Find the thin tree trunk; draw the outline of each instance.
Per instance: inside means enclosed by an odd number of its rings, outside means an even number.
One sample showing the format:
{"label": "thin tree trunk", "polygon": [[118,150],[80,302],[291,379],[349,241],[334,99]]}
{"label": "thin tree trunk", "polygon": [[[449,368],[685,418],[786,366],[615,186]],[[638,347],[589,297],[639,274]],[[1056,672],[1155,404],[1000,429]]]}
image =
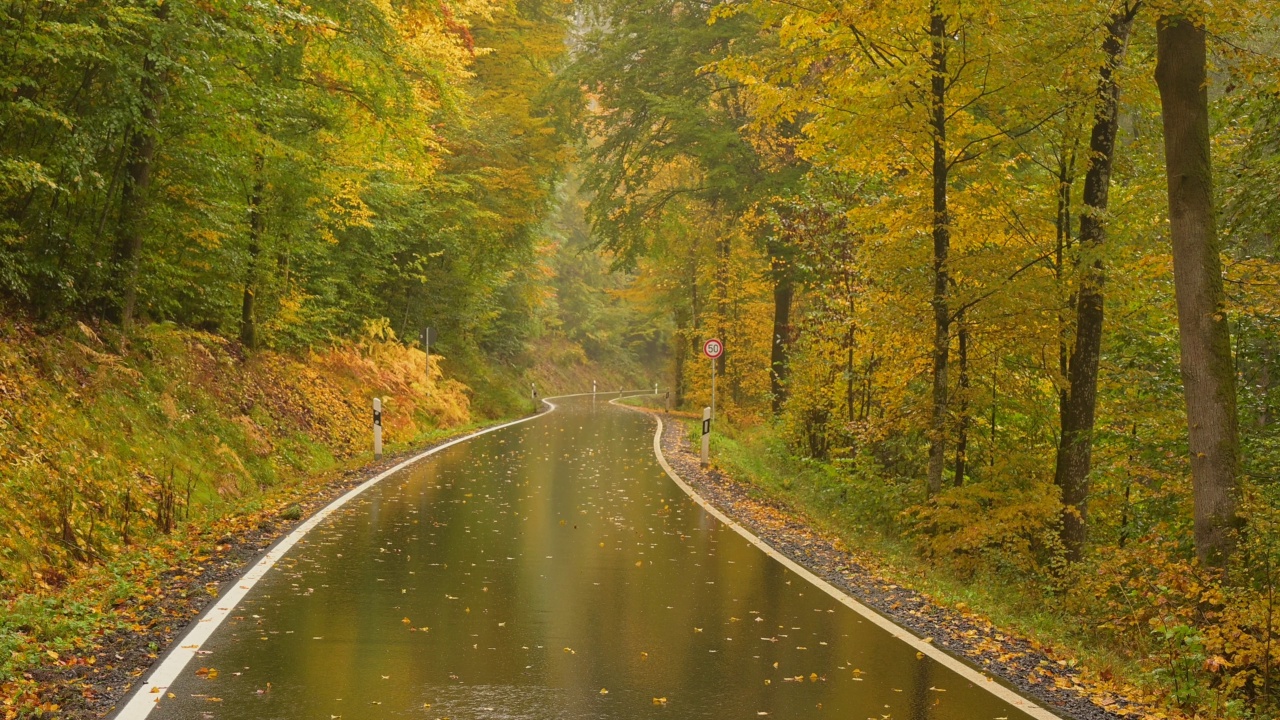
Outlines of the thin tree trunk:
{"label": "thin tree trunk", "polygon": [[1259,354],[1259,370],[1257,376],[1257,394],[1261,402],[1261,407],[1258,412],[1256,420],[1256,427],[1263,430],[1269,427],[1272,421],[1272,409],[1270,400],[1273,383],[1272,374],[1272,369],[1275,359],[1272,345],[1269,339],[1263,338],[1262,343],[1262,348]]}
{"label": "thin tree trunk", "polygon": [[773,331],[771,354],[771,378],[772,411],[776,415],[780,413],[786,399],[786,385],[788,361],[788,352],[791,340],[790,312],[794,293],[794,286],[789,269],[785,260],[779,258],[777,250],[771,250],[772,259],[774,308]]}
{"label": "thin tree trunk", "polygon": [[[1072,243],[1071,231],[1072,225],[1071,203],[1074,184],[1075,148],[1068,152],[1064,152],[1060,159],[1058,175],[1056,224],[1055,277],[1060,286],[1066,278],[1066,258]],[[1068,400],[1067,378],[1069,373],[1070,344],[1072,327],[1065,314],[1076,306],[1076,294],[1072,292],[1068,301],[1058,312],[1058,357],[1059,371],[1062,384],[1058,391],[1060,429],[1065,426]]]}
{"label": "thin tree trunk", "polygon": [[701,300],[698,290],[698,272],[697,243],[690,245],[687,280],[690,293],[690,330],[682,339],[682,344],[678,351],[678,363],[677,374],[682,379],[682,383],[678,388],[676,407],[682,407],[690,385],[685,367],[686,363],[686,357],[696,358],[699,332],[702,326],[701,319]]}
{"label": "thin tree trunk", "polygon": [[997,440],[998,387],[997,376],[999,366],[997,361],[992,370],[991,387],[991,407],[989,431],[990,433],[990,448],[988,452],[988,467],[994,467],[996,458]]}
{"label": "thin tree trunk", "polygon": [[147,127],[136,129],[130,142],[130,159],[127,164],[121,195],[121,208],[117,233],[116,262],[119,270],[122,295],[119,317],[122,328],[127,334],[131,328],[136,310],[137,285],[143,241],[143,223],[146,213],[145,207],[147,191],[151,180],[151,169],[155,147],[154,125],[155,115],[154,108],[143,109],[142,120]]}
{"label": "thin tree trunk", "polygon": [[685,392],[685,363],[688,345],[687,339],[689,334],[688,328],[683,324],[679,324],[675,335],[674,372],[674,393],[673,402],[675,408],[683,407]]}
{"label": "thin tree trunk", "polygon": [[1105,60],[1100,70],[1097,103],[1090,142],[1090,154],[1084,188],[1084,209],[1080,218],[1080,258],[1076,291],[1076,319],[1075,340],[1068,365],[1067,392],[1056,459],[1055,482],[1060,489],[1063,508],[1061,536],[1068,561],[1079,561],[1083,555],[1087,529],[1087,509],[1092,442],[1095,420],[1098,372],[1104,317],[1104,294],[1105,270],[1101,252],[1106,240],[1105,216],[1109,201],[1109,190],[1119,123],[1120,90],[1116,76],[1122,62],[1139,3],[1125,7],[1110,20],[1103,46]]}
{"label": "thin tree trunk", "polygon": [[933,137],[933,156],[932,177],[933,189],[932,218],[934,284],[932,302],[934,321],[932,405],[928,478],[928,493],[933,496],[941,491],[946,449],[946,424],[948,408],[948,369],[951,321],[948,298],[949,282],[948,260],[951,234],[948,200],[949,163],[947,147],[947,18],[942,14],[938,3],[934,1],[931,12],[930,33],[932,46],[931,61],[931,122]]}
{"label": "thin tree trunk", "polygon": [[[117,229],[115,260],[121,297],[119,320],[126,335],[130,331],[136,311],[137,291],[147,198],[152,176],[152,166],[155,154],[158,113],[163,91],[163,83],[158,66],[157,47],[152,47],[144,59],[140,87],[141,109],[139,126],[134,128],[129,143],[129,151],[121,194],[121,207]],[[163,2],[156,10],[156,18],[161,24],[168,18],[169,5]]]}
{"label": "thin tree trunk", "polygon": [[970,379],[968,369],[968,354],[969,332],[962,315],[958,320],[958,360],[959,366],[958,389],[958,411],[957,438],[954,468],[954,486],[963,487],[967,468],[967,450],[968,430],[970,422],[968,393],[970,386]]}
{"label": "thin tree trunk", "polygon": [[254,185],[249,201],[249,237],[248,248],[249,258],[242,298],[242,312],[240,332],[240,339],[243,346],[248,349],[255,349],[258,344],[256,321],[257,268],[264,228],[262,204],[265,191],[265,161],[262,153],[256,153],[254,160]]}
{"label": "thin tree trunk", "polygon": [[716,310],[716,335],[724,345],[724,349],[718,359],[713,361],[716,367],[716,372],[721,382],[729,381],[726,370],[730,351],[728,345],[728,328],[730,313],[729,291],[731,270],[730,265],[732,252],[731,237],[725,234],[718,238],[716,246],[717,262],[715,278]]}
{"label": "thin tree trunk", "polygon": [[1213,197],[1206,68],[1206,31],[1186,16],[1164,16],[1159,19],[1156,78],[1161,98],[1165,145],[1175,290],[1181,350],[1181,369],[1186,403],[1194,502],[1195,546],[1199,560],[1208,566],[1225,568],[1235,547],[1235,533],[1242,521],[1237,512],[1240,492],[1237,470],[1239,449],[1235,378],[1221,269],[1220,248]]}

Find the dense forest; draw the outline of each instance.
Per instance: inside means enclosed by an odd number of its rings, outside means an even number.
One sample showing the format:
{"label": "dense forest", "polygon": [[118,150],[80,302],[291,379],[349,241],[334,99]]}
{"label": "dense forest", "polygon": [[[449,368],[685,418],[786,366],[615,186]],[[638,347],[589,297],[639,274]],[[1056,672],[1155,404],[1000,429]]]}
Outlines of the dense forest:
{"label": "dense forest", "polygon": [[400,336],[415,337],[426,322],[449,344],[462,337],[491,352],[509,352],[529,334],[521,325],[539,278],[530,275],[536,234],[564,153],[564,118],[546,92],[555,61],[563,54],[563,19],[551,3],[507,7],[488,2],[432,4],[333,3],[35,2],[9,4],[4,19],[1,193],[0,293],[47,325],[78,319],[109,321],[125,329],[135,322],[172,322],[235,336],[247,347],[305,347],[358,329],[366,318],[386,317]]}
{"label": "dense forest", "polygon": [[[166,327],[217,348],[218,363],[305,356],[349,369],[374,356],[429,378],[435,370],[416,342],[429,325],[457,377],[473,382],[489,367],[554,369],[587,360],[668,378],[677,406],[698,411],[711,399],[704,340],[722,338],[717,399],[725,431],[795,473],[794,481],[853,541],[890,542],[932,571],[990,591],[1013,618],[1052,618],[1173,713],[1210,717],[1277,717],[1280,674],[1276,586],[1280,497],[1280,14],[1266,2],[1177,0],[899,2],[610,0],[224,2],[220,0],[16,0],[0,18],[0,299],[8,344],[65,336],[113,357],[158,353]],[[130,508],[169,530],[122,489],[65,500],[67,510],[23,517],[22,492],[67,468],[21,438],[32,421],[19,368],[48,375],[49,356],[0,359],[0,425],[9,517],[24,518],[22,542],[0,542],[0,584],[36,567],[58,576],[128,545]],[[466,401],[429,406],[422,387],[402,394],[438,419]],[[173,494],[171,473],[146,479],[147,502]]]}

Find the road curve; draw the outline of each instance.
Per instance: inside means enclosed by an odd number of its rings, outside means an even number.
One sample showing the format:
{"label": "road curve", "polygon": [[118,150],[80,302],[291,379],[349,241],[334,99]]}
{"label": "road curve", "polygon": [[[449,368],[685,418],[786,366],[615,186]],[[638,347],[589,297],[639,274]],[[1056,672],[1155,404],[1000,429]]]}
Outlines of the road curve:
{"label": "road curve", "polygon": [[652,418],[587,395],[562,399],[555,411],[485,431],[412,459],[343,496],[288,535],[206,612],[118,714],[118,718],[451,718],[899,718],[961,720],[1053,717],[891,625],[771,550],[696,498],[655,453]]}

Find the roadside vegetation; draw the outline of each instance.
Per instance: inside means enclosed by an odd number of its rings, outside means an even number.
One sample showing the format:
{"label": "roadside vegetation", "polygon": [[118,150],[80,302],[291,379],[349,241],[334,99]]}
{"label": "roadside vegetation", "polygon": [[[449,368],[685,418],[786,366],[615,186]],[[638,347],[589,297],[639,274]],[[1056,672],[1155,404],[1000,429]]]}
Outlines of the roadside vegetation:
{"label": "roadside vegetation", "polygon": [[1274,8],[1260,3],[1136,2],[721,3],[588,1],[570,76],[593,92],[579,123],[592,140],[585,181],[598,240],[637,275],[642,301],[670,318],[673,386],[678,406],[693,414],[710,404],[710,365],[702,343],[718,337],[727,349],[717,363],[718,462],[856,544],[917,569],[902,575],[954,599],[971,593],[994,619],[1011,621],[1046,643],[1079,648],[1174,713],[1215,719],[1280,715],[1280,648],[1276,605],[1280,373],[1280,220],[1274,201],[1280,182],[1280,35]]}
{"label": "roadside vegetation", "polygon": [[527,414],[533,409],[519,388],[531,377],[554,392],[588,387],[592,376],[618,383],[631,379],[579,358],[565,363],[554,378],[484,367],[464,376],[476,389],[442,373],[440,356],[427,357],[419,348],[399,342],[384,324],[370,322],[362,336],[302,355],[262,350],[247,356],[239,342],[197,330],[157,324],[136,328],[127,354],[116,352],[85,324],[43,336],[28,327],[6,325],[0,338],[0,462],[0,603],[0,678],[7,715],[57,713],[42,681],[83,665],[99,642],[150,625],[149,609],[170,592],[169,580],[218,555],[219,545],[261,527],[298,522],[309,499],[342,474],[371,462],[371,397],[382,397],[385,450],[390,454],[405,452],[479,425]]}
{"label": "roadside vegetation", "polygon": [[377,335],[302,357],[264,351],[245,359],[238,344],[204,332],[157,325],[137,329],[128,356],[113,352],[86,325],[46,337],[21,326],[8,325],[0,339],[0,393],[7,399],[0,411],[0,520],[6,529],[0,541],[0,672],[8,712],[48,707],[29,672],[40,665],[75,665],[109,632],[126,631],[141,620],[145,607],[168,590],[160,578],[200,556],[208,557],[219,540],[276,517],[286,522],[300,520],[298,503],[336,473],[370,461],[369,397],[384,396],[388,452],[406,449],[474,423],[466,386],[443,378],[433,361],[433,377],[428,381],[423,353]]}

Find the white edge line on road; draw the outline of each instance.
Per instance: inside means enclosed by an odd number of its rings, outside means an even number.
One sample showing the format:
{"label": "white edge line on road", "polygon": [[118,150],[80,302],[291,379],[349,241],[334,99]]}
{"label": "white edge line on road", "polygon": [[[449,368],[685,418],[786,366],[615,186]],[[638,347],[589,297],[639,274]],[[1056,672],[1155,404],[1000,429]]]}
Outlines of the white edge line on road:
{"label": "white edge line on road", "polygon": [[657,427],[654,437],[654,451],[659,463],[668,476],[687,494],[705,510],[766,554],[826,593],[898,639],[974,684],[1038,720],[1063,720],[1056,715],[996,681],[895,624],[885,617],[859,602],[778,551],[725,515],[704,499],[675,472],[664,457],[661,446],[663,420],[655,414]]}
{"label": "white edge line on road", "polygon": [[[595,393],[578,393],[541,399],[551,409],[546,413],[532,415],[477,431],[439,445],[403,461],[359,485],[333,501],[294,529],[291,533],[269,548],[262,558],[240,577],[229,591],[216,599],[154,669],[146,681],[133,692],[128,701],[114,716],[114,720],[144,720],[207,640],[259,580],[307,533],[348,502],[384,479],[442,450],[486,434],[542,417],[558,407],[550,400],[562,398],[587,396]],[[618,392],[649,392],[645,390],[626,390]]]}

